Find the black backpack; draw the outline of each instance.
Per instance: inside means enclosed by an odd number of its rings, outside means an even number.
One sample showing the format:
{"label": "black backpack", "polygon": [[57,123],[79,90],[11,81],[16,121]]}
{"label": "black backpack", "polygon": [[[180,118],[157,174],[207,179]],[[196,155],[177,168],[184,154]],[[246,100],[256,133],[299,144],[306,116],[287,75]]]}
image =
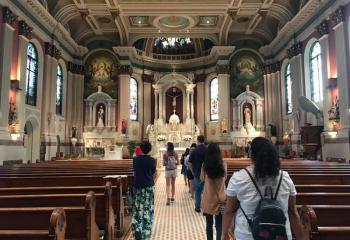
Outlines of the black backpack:
{"label": "black backpack", "polygon": [[[267,187],[265,190],[265,196],[263,196],[255,181],[250,172],[246,169],[244,169],[248,174],[251,179],[261,198],[258,205],[255,210],[253,217],[250,220],[240,205],[240,208],[244,215],[247,220],[251,230],[254,240],[286,240],[288,239],[286,231],[286,218],[281,204],[276,200],[278,195],[279,189],[282,181],[283,175],[283,170],[281,173],[278,185],[276,191],[275,195],[273,197],[273,192],[271,187]],[[269,191],[270,193],[270,198],[267,198]]]}

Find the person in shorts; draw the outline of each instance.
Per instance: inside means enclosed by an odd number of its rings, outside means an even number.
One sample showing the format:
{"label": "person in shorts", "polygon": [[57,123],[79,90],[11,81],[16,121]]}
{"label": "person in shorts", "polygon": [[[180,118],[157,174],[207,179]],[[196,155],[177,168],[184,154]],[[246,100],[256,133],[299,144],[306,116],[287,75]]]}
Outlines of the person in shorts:
{"label": "person in shorts", "polygon": [[168,141],[167,148],[167,152],[164,153],[163,158],[163,166],[165,166],[166,189],[167,196],[167,200],[166,205],[169,206],[171,202],[172,203],[174,202],[175,198],[174,199],[175,191],[175,182],[177,175],[177,166],[179,163],[178,156],[176,152],[174,151],[174,147],[173,143],[169,142]]}

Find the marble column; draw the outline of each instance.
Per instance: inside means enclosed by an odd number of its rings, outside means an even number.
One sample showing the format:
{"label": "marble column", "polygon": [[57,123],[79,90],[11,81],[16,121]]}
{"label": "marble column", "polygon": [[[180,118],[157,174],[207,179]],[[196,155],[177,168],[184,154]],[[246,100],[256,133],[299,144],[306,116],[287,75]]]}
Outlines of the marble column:
{"label": "marble column", "polygon": [[329,86],[329,72],[330,74],[329,68],[330,64],[329,59],[329,35],[325,33],[319,40],[321,47],[321,61],[322,69],[322,75],[323,95],[323,117],[324,131],[328,131],[329,130],[329,126],[328,121],[329,116],[328,112],[331,106],[332,101],[331,92],[328,86]]}
{"label": "marble column", "polygon": [[349,58],[349,39],[344,22],[340,22],[334,27],[335,35],[336,56],[337,62],[338,81],[339,97],[339,101],[340,123],[341,129],[347,130],[350,126],[349,125],[350,93],[349,70],[350,63]]}
{"label": "marble column", "polygon": [[10,87],[11,71],[12,55],[13,43],[14,27],[7,23],[3,23],[1,27],[1,32],[0,47],[2,50],[0,58],[0,70],[1,84],[0,107],[1,111],[0,120],[0,134],[4,134],[5,136],[9,137],[8,132],[8,125],[9,103],[9,95]]}
{"label": "marble column", "polygon": [[164,123],[164,112],[163,101],[165,101],[163,94],[163,89],[160,88],[159,91],[159,95],[158,93],[159,97],[159,119],[162,120],[160,121]]}
{"label": "marble column", "polygon": [[190,90],[186,90],[186,114],[187,112],[186,117],[187,115],[186,120],[187,118],[186,122],[187,121],[191,118],[190,113]]}
{"label": "marble column", "polygon": [[267,85],[268,83],[267,79],[267,75],[266,73],[263,77],[264,81],[264,104],[265,116],[265,120],[267,124],[270,121],[269,116],[268,98],[268,91],[269,93]]}
{"label": "marble column", "polygon": [[230,117],[229,118],[230,99],[230,95],[229,78],[229,74],[225,72],[226,73],[219,73],[217,77],[218,78],[219,102],[219,120],[221,121],[225,118],[226,120],[227,126],[231,126]]}
{"label": "marble column", "polygon": [[192,91],[191,96],[191,117],[194,121],[194,91]]}
{"label": "marble column", "polygon": [[94,123],[94,112],[93,105],[91,101],[88,102],[89,106],[90,111],[89,109],[90,115],[89,122],[89,126],[94,127],[92,126],[96,126],[97,123]]}
{"label": "marble column", "polygon": [[[197,120],[196,124],[202,128],[202,130],[204,130],[205,122],[205,86],[204,82],[200,82],[196,84],[196,90],[197,96],[196,94],[197,100],[197,104],[196,108],[197,116]],[[203,132],[202,134],[204,134]]]}
{"label": "marble column", "polygon": [[[123,72],[119,77],[120,81],[118,82],[120,83],[119,88],[120,86],[119,93],[119,100],[120,98],[119,105],[119,111],[120,121],[125,120],[129,123],[130,121],[130,73],[128,72],[129,66],[121,66],[123,71]],[[121,129],[120,127],[120,131],[121,133]],[[127,133],[129,132],[127,129]]]}

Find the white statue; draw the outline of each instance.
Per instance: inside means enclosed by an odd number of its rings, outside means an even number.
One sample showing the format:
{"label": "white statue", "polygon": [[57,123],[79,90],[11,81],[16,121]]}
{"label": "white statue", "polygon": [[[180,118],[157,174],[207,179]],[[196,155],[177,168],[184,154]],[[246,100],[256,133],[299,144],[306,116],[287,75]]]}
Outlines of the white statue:
{"label": "white statue", "polygon": [[97,126],[100,127],[104,127],[103,116],[104,118],[104,110],[102,105],[101,105],[99,110],[98,113],[98,121]]}
{"label": "white statue", "polygon": [[251,124],[251,111],[247,105],[244,109],[245,123],[247,125]]}

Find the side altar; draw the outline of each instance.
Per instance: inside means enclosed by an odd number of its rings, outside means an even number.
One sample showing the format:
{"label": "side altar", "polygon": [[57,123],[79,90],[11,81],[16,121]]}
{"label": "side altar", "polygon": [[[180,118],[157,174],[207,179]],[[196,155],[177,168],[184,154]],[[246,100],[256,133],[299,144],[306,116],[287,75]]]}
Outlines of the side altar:
{"label": "side altar", "polygon": [[233,107],[233,129],[230,133],[232,141],[234,145],[239,147],[243,147],[247,146],[248,142],[253,140],[252,139],[260,136],[265,138],[265,127],[263,123],[263,103],[264,99],[254,92],[250,90],[249,85],[246,86],[246,91],[237,96],[235,99],[232,99]]}
{"label": "side altar", "polygon": [[120,142],[121,135],[116,131],[117,127],[117,123],[115,118],[116,114],[116,99],[112,99],[107,93],[103,92],[101,86],[99,86],[98,91],[92,94],[85,99],[85,117],[83,137],[85,153],[85,157],[97,157],[107,159],[122,159],[121,151],[121,147],[116,146],[116,142]]}

